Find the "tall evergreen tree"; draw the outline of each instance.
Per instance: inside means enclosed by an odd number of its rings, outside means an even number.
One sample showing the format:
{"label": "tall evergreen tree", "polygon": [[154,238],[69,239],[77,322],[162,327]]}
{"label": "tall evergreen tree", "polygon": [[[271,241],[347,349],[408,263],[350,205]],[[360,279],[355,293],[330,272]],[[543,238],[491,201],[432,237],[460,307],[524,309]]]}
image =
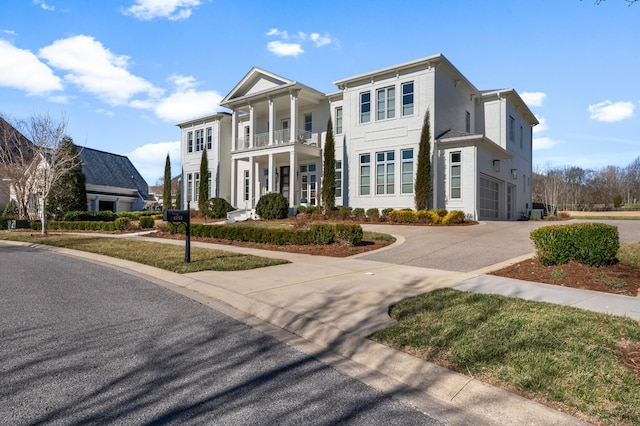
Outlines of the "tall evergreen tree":
{"label": "tall evergreen tree", "polygon": [[207,200],[208,200],[209,189],[208,176],[208,160],[206,147],[202,153],[201,161],[200,166],[200,179],[198,197],[198,206],[201,211],[205,210]]}
{"label": "tall evergreen tree", "polygon": [[172,200],[171,171],[171,167],[170,156],[168,152],[167,154],[165,164],[163,183],[163,209],[170,209],[173,207]]}
{"label": "tall evergreen tree", "polygon": [[178,185],[176,192],[176,196],[174,206],[177,209],[181,209],[182,207],[182,201],[181,196],[182,198],[181,189],[181,185]]}
{"label": "tall evergreen tree", "polygon": [[432,197],[431,157],[431,152],[430,115],[428,109],[425,116],[420,139],[417,161],[417,169],[415,181],[415,204],[416,210],[426,210],[429,206],[430,201]]}
{"label": "tall evergreen tree", "polygon": [[74,211],[87,211],[86,180],[82,168],[77,148],[70,137],[64,137],[61,143],[61,149],[67,154],[63,154],[73,158],[73,163],[67,172],[63,175],[53,184],[47,205],[47,211],[54,219],[61,220],[67,212]]}
{"label": "tall evergreen tree", "polygon": [[335,193],[336,189],[335,176],[335,145],[331,118],[329,118],[327,126],[326,139],[324,149],[324,161],[322,187],[322,199],[325,211],[327,211],[335,208]]}

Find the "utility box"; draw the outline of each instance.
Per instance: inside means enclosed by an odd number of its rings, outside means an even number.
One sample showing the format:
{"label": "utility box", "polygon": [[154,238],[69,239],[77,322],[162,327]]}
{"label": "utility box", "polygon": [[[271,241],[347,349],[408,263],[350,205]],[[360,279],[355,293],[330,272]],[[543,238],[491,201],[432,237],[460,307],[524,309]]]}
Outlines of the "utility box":
{"label": "utility box", "polygon": [[543,209],[532,209],[531,212],[530,218],[536,220],[542,220],[544,211]]}

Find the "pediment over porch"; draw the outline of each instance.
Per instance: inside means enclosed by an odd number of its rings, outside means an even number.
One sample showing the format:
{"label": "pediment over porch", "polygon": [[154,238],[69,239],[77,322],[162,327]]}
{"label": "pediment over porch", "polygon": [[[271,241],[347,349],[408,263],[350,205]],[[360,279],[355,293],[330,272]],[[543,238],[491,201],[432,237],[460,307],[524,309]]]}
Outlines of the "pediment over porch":
{"label": "pediment over porch", "polygon": [[252,97],[270,92],[279,89],[289,88],[295,85],[295,82],[259,68],[253,67],[245,76],[231,91],[221,102],[222,106],[233,104],[235,101],[247,99]]}

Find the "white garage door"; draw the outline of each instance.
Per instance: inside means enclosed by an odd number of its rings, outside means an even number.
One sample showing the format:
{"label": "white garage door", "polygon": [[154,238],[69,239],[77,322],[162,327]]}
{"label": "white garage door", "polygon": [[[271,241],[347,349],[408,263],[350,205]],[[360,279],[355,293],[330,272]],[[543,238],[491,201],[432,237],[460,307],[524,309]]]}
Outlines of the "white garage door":
{"label": "white garage door", "polygon": [[479,215],[480,219],[499,219],[499,186],[498,182],[486,178],[480,177],[480,204]]}

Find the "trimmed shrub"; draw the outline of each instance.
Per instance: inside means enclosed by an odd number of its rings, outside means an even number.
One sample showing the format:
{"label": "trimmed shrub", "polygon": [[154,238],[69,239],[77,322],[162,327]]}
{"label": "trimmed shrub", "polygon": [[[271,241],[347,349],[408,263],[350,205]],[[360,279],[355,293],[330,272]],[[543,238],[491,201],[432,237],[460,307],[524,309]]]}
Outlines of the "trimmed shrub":
{"label": "trimmed shrub", "polygon": [[354,209],[353,209],[352,213],[354,220],[359,221],[363,221],[365,217],[365,210],[362,208],[356,208]]}
{"label": "trimmed shrub", "polygon": [[352,245],[357,245],[361,243],[363,238],[363,230],[361,226],[357,224],[336,224],[335,229],[336,239],[347,242]]}
{"label": "trimmed shrub", "polygon": [[307,213],[307,207],[302,205],[301,205],[296,208],[296,214],[303,214]]}
{"label": "trimmed shrub", "polygon": [[388,217],[390,222],[399,223],[415,223],[417,220],[417,218],[413,211],[409,209],[409,210],[404,209],[402,210],[394,210],[390,212]]}
{"label": "trimmed shrub", "polygon": [[115,218],[114,225],[115,229],[121,231],[126,230],[130,227],[131,221],[131,219],[127,217],[120,217],[116,219]]}
{"label": "trimmed shrub", "polygon": [[338,212],[338,218],[342,220],[347,220],[351,218],[352,214],[352,208],[348,206],[339,206],[338,209],[337,214]]}
{"label": "trimmed shrub", "polygon": [[155,220],[150,216],[141,216],[139,220],[139,224],[140,228],[145,229],[147,229],[154,228],[155,224]]}
{"label": "trimmed shrub", "polygon": [[[62,221],[53,221],[48,223],[48,230],[70,230],[93,231],[116,231],[115,222],[80,221],[74,221],[70,222]],[[42,225],[40,221],[32,221],[31,225],[33,230],[41,230]],[[128,220],[126,217],[122,219]]]}
{"label": "trimmed shrub", "polygon": [[441,222],[441,219],[439,215],[433,211],[429,210],[420,210],[415,213],[416,220],[418,223],[433,224],[437,224]]}
{"label": "trimmed shrub", "polygon": [[333,243],[335,239],[336,234],[335,230],[335,226],[330,224],[313,224],[310,231],[311,235],[311,239],[313,243],[323,245],[327,245]]}
{"label": "trimmed shrub", "polygon": [[617,227],[605,224],[587,223],[558,225],[543,227],[532,231],[530,236],[534,243],[539,260],[545,265],[556,265],[568,263],[572,260],[576,260],[591,266],[603,266],[617,262],[616,258],[619,247],[619,236]]}
{"label": "trimmed shrub", "polygon": [[387,221],[389,218],[389,214],[395,209],[391,208],[386,208],[381,211],[381,221]]}
{"label": "trimmed shrub", "polygon": [[0,216],[0,230],[4,230],[8,229],[8,220],[12,220],[12,218],[9,218],[4,216]]}
{"label": "trimmed shrub", "polygon": [[441,219],[445,217],[448,213],[448,212],[446,209],[442,208],[441,209],[437,209],[433,211],[441,218]]}
{"label": "trimmed shrub", "polygon": [[233,206],[224,198],[211,198],[204,203],[202,213],[207,218],[226,218],[227,213],[234,210]]}
{"label": "trimmed shrub", "polygon": [[442,224],[459,224],[464,223],[465,219],[465,214],[463,211],[455,210],[450,212],[442,218]]}
{"label": "trimmed shrub", "polygon": [[63,220],[64,222],[73,221],[101,221],[105,222],[114,221],[118,218],[117,214],[110,211],[73,211],[65,214]]}
{"label": "trimmed shrub", "polygon": [[270,193],[262,196],[259,200],[256,206],[256,212],[260,218],[268,220],[273,219],[283,219],[287,217],[289,208],[288,201],[282,194],[276,193]]}
{"label": "trimmed shrub", "polygon": [[369,222],[380,222],[380,213],[378,208],[370,208],[366,210],[366,215]]}

